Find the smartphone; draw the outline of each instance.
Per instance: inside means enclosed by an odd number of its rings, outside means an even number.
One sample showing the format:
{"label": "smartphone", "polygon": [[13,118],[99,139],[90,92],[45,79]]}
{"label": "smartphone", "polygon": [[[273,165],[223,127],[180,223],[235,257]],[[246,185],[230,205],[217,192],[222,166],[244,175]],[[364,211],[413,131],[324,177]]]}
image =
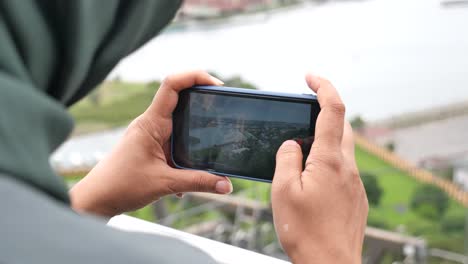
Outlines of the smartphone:
{"label": "smartphone", "polygon": [[220,175],[266,182],[271,182],[274,174],[276,153],[281,144],[287,140],[294,140],[300,144],[305,162],[314,139],[316,119],[320,111],[320,107],[315,96],[311,94],[289,94],[228,87],[206,86],[197,86],[180,92],[177,106],[173,114],[173,131],[171,141],[171,149],[172,161],[177,168],[203,170]]}

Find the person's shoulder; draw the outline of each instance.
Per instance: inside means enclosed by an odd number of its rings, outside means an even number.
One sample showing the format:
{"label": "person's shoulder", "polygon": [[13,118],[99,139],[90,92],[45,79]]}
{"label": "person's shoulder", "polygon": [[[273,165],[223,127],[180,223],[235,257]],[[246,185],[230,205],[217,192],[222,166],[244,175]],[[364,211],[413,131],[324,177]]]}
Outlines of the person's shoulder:
{"label": "person's shoulder", "polygon": [[115,264],[124,263],[214,263],[216,262],[204,252],[177,239],[163,236],[121,231],[107,226],[105,221],[96,217],[79,215],[73,211],[65,204],[56,200],[26,184],[7,176],[0,175],[0,208],[2,208],[2,217],[0,217],[0,234],[6,234],[0,245],[0,263],[111,263]]}

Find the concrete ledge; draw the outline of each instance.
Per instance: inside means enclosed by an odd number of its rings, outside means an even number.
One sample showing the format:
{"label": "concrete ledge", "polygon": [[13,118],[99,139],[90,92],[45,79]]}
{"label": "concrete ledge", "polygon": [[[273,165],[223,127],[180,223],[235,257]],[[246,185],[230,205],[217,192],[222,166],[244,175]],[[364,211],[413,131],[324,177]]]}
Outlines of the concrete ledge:
{"label": "concrete ledge", "polygon": [[203,250],[209,254],[220,263],[227,264],[247,263],[258,264],[266,263],[271,264],[287,264],[288,262],[250,251],[194,235],[160,225],[145,221],[132,217],[124,215],[119,215],[109,220],[108,225],[115,228],[127,231],[148,233],[175,237]]}

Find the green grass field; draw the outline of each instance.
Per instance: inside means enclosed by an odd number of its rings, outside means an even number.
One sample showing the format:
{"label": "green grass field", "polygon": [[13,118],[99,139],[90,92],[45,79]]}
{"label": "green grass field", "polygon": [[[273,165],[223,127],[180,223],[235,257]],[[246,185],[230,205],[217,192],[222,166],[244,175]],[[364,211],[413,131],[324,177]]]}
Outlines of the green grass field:
{"label": "green grass field", "polygon": [[107,82],[100,86],[98,90],[75,105],[70,109],[71,113],[74,118],[76,123],[75,134],[82,134],[126,125],[137,116],[144,112],[150,104],[159,85],[158,81],[150,84],[131,83],[113,82]]}
{"label": "green grass field", "polygon": [[[412,211],[409,206],[412,194],[421,183],[403,172],[398,170],[376,157],[356,147],[356,158],[360,172],[369,172],[377,176],[378,181],[383,190],[383,194],[379,206],[370,208],[368,221],[369,225],[391,230],[398,230],[407,234],[424,237],[431,246],[459,252],[463,252],[463,232],[447,234],[442,232],[440,222],[423,218]],[[144,84],[115,82],[103,83],[98,93],[88,97],[72,107],[71,112],[76,121],[76,133],[86,133],[125,125],[144,111],[151,102],[158,85],[157,81],[151,85]],[[235,194],[258,200],[269,204],[270,184],[233,179],[234,190]],[[151,221],[155,220],[150,206],[129,214]],[[452,200],[447,213],[464,213],[465,209],[459,204]],[[206,214],[206,218],[212,218],[213,214]],[[184,223],[177,223],[178,228]]]}
{"label": "green grass field", "polygon": [[[413,212],[409,206],[412,195],[416,188],[422,184],[408,175],[392,167],[383,161],[357,147],[356,150],[356,158],[360,171],[370,172],[377,175],[378,181],[383,190],[383,195],[379,206],[370,208],[368,220],[369,225],[391,230],[400,230],[407,234],[425,238],[430,246],[459,252],[463,252],[464,235],[463,232],[449,234],[442,232],[440,222],[426,219]],[[450,200],[450,206],[445,214],[456,213],[464,213],[464,207],[453,200]]]}

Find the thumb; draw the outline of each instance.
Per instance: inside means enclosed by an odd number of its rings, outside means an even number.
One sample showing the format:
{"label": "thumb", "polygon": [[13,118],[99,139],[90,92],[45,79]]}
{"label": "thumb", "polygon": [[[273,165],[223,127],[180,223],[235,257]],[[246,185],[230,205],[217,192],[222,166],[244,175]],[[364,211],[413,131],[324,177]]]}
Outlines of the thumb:
{"label": "thumb", "polygon": [[231,181],[227,177],[214,175],[207,172],[195,170],[190,170],[178,169],[170,168],[170,178],[174,181],[170,186],[171,191],[175,193],[194,192],[206,192],[222,194],[227,194],[231,193],[233,189]]}
{"label": "thumb", "polygon": [[293,140],[288,140],[283,143],[280,147],[277,152],[276,159],[276,165],[275,174],[273,180],[273,185],[284,187],[288,184],[293,181],[300,180],[302,170],[302,163],[303,157],[301,149],[299,145]]}

